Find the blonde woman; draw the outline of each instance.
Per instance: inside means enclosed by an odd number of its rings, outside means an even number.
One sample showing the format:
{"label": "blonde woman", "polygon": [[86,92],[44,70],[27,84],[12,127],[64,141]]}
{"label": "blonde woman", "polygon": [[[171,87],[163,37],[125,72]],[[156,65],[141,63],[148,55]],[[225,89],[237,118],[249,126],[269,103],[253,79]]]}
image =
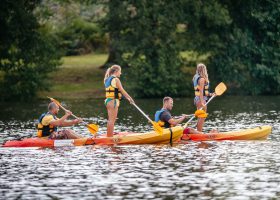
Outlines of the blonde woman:
{"label": "blonde woman", "polygon": [[120,79],[119,79],[121,75],[121,67],[118,65],[114,65],[107,69],[104,79],[105,88],[106,94],[105,105],[107,109],[108,114],[107,131],[107,137],[112,137],[114,132],[114,126],[117,116],[118,112],[118,108],[120,104],[120,101],[123,95],[131,104],[135,102],[134,101],[124,89],[122,86]]}
{"label": "blonde woman", "polygon": [[[209,96],[212,96],[212,94],[208,92],[209,86],[209,82],[207,70],[206,66],[203,64],[201,63],[197,65],[197,68],[196,73],[193,78],[193,82],[195,93],[194,104],[196,105],[197,109],[200,109],[202,106],[204,110],[207,111],[206,102],[207,101]],[[197,130],[201,132],[204,124],[205,118],[198,118],[197,126]]]}

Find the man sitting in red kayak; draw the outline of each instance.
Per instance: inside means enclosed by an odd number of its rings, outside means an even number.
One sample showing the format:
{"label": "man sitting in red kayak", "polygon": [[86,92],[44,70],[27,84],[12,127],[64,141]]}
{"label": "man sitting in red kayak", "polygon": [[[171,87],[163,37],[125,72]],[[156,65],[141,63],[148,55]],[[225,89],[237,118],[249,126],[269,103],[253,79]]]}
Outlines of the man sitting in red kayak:
{"label": "man sitting in red kayak", "polygon": [[[181,123],[188,117],[191,117],[188,115],[183,114],[180,118],[176,119],[171,116],[171,113],[170,113],[173,107],[173,99],[170,97],[164,97],[163,101],[163,105],[162,109],[156,112],[155,117],[155,122],[157,122],[161,127],[165,128],[169,128],[173,126],[175,126]],[[183,134],[203,134],[203,132],[198,131],[190,127],[186,127],[188,128],[185,128]]]}
{"label": "man sitting in red kayak", "polygon": [[60,126],[71,126],[79,123],[83,120],[82,119],[68,120],[66,119],[73,113],[70,111],[66,111],[65,115],[61,118],[60,119],[55,116],[57,115],[59,110],[59,106],[53,102],[51,102],[48,106],[48,112],[41,115],[39,119],[37,136],[40,137],[47,137],[50,139],[75,139],[80,138],[82,137],[74,133],[74,131],[67,129],[58,131],[57,127]]}

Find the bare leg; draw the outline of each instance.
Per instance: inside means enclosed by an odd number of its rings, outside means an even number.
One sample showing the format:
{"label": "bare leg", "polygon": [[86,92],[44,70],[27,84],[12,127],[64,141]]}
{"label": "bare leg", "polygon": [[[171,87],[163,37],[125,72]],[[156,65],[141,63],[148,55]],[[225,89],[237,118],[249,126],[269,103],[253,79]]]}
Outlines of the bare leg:
{"label": "bare leg", "polygon": [[[204,134],[204,133],[197,130],[193,128],[189,127],[188,127],[184,130],[184,134]],[[214,129],[213,129],[208,133],[219,133],[218,130]]]}
{"label": "bare leg", "polygon": [[[205,118],[198,118],[197,126],[197,130],[200,132],[202,132],[203,127],[205,120]],[[201,102],[199,101],[196,103],[197,109],[200,109],[202,106]],[[207,107],[203,110],[205,110],[206,113],[207,111]],[[204,104],[206,103],[205,101]]]}
{"label": "bare leg", "polygon": [[203,134],[203,132],[196,130],[193,128],[188,127],[190,135],[191,134]]}
{"label": "bare leg", "polygon": [[77,134],[72,130],[66,129],[68,130],[64,130],[65,133],[68,139],[78,139],[83,137]]}
{"label": "bare leg", "polygon": [[110,100],[112,101],[108,102],[107,107],[106,105],[108,114],[107,131],[107,137],[113,137],[114,127],[115,122],[117,117],[118,111],[118,105],[114,106],[114,100]]}

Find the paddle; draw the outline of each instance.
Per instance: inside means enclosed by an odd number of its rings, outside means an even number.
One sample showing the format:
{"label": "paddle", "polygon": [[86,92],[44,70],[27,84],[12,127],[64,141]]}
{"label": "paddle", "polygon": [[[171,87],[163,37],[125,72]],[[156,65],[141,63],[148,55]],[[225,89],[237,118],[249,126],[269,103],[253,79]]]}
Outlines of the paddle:
{"label": "paddle", "polygon": [[[215,91],[211,98],[209,99],[205,105],[207,105],[214,97],[222,95],[227,89],[226,85],[222,82],[220,83],[216,86]],[[194,116],[188,120],[183,127],[184,128],[186,128],[191,121],[196,117]],[[204,108],[202,107],[198,110],[202,110]]]}
{"label": "paddle", "polygon": [[133,105],[139,110],[137,111],[141,111],[139,112],[144,115],[153,126],[154,129],[157,133],[162,134],[163,133],[163,129],[160,125],[159,127],[159,124],[151,120],[135,103],[131,104]]}
{"label": "paddle", "polygon": [[[87,124],[86,122],[82,121],[83,124],[87,127],[90,132],[91,133],[95,135],[98,131],[99,127],[98,125],[94,124]],[[48,97],[52,102],[56,103],[59,107],[65,111],[67,110],[62,106],[60,102],[54,99],[55,98]],[[77,119],[79,119],[77,116],[72,113],[72,116],[76,118]]]}
{"label": "paddle", "polygon": [[[197,111],[193,114],[184,114],[188,116],[186,117],[193,117],[194,116],[200,118],[205,118],[209,115],[203,110],[195,110]],[[182,117],[182,115],[180,116],[176,116],[173,118],[178,118]]]}

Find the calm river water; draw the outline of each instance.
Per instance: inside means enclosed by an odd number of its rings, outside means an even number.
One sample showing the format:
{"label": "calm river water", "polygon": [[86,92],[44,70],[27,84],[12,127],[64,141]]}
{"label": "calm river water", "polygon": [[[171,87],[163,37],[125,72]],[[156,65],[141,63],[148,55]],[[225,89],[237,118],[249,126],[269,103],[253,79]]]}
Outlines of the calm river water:
{"label": "calm river water", "polygon": [[[190,142],[186,144],[168,145],[144,145],[65,147],[51,149],[15,148],[0,148],[0,199],[243,199],[280,199],[280,97],[263,96],[259,97],[232,97],[224,96],[215,98],[209,105],[209,116],[205,125],[205,131],[215,128],[221,131],[250,128],[262,125],[270,125],[274,127],[272,133],[266,141],[232,141],[210,142]],[[36,136],[35,126],[36,121],[40,114],[45,112],[48,100],[29,103],[0,103],[0,144],[8,140]],[[102,100],[65,100],[64,105],[77,115],[83,117],[89,122],[96,123],[101,126],[100,131],[105,133],[106,111]],[[116,131],[139,131],[144,132],[152,128],[147,121],[137,110],[124,101],[120,108]],[[195,109],[190,98],[185,99],[175,99],[173,113],[175,115],[193,113]],[[136,102],[141,108],[152,117],[155,110],[161,108],[161,99],[136,100]],[[76,132],[85,136],[91,136],[86,128],[81,126],[75,126]]]}

